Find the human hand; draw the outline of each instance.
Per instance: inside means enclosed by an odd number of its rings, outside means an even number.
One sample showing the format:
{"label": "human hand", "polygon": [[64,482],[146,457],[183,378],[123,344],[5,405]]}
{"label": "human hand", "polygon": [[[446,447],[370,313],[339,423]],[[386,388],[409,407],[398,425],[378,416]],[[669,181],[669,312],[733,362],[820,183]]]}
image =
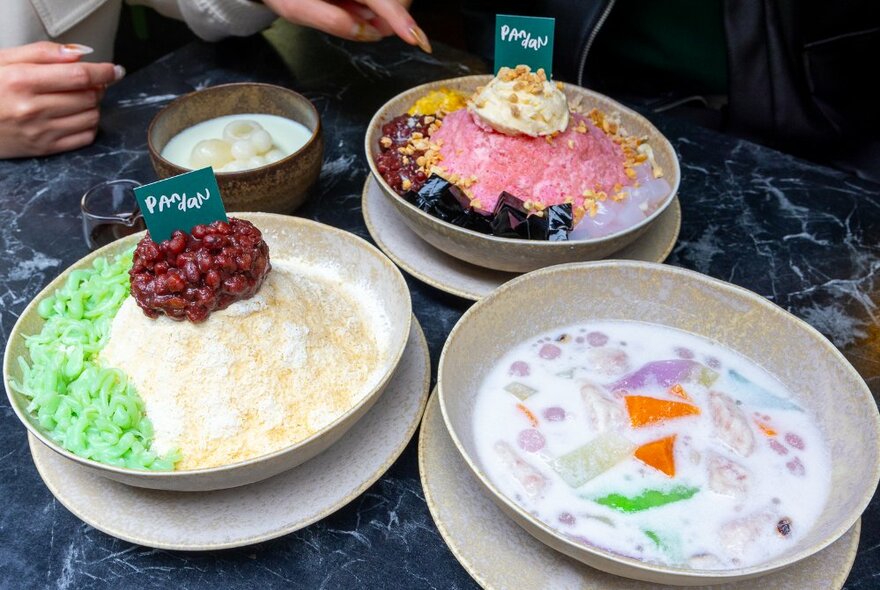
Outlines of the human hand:
{"label": "human hand", "polygon": [[71,150],[91,144],[95,136],[99,118],[99,104],[107,85],[119,80],[125,75],[124,67],[108,63],[88,63],[79,61],[82,56],[91,52],[90,48],[80,45],[62,45],[50,42],[39,42],[0,50],[0,147],[0,159],[7,158],[45,155]]}
{"label": "human hand", "polygon": [[264,4],[285,20],[310,27],[347,39],[361,41],[376,41],[393,33],[409,44],[418,46],[423,50],[431,54],[432,49],[426,36],[407,10],[411,0],[263,0]]}

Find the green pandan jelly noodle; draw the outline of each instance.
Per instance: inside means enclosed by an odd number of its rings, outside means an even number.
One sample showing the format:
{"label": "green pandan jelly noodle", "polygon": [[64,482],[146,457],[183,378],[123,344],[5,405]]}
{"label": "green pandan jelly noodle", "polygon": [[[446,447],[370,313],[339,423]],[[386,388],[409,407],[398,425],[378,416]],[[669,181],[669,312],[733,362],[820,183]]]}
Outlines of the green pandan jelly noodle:
{"label": "green pandan jelly noodle", "polygon": [[25,338],[31,361],[19,357],[22,376],[20,381],[13,381],[12,387],[30,400],[27,408],[49,438],[76,455],[115,466],[151,470],[172,470],[179,457],[175,451],[161,458],[150,450],[153,434],[152,424],[145,414],[143,402],[122,371],[101,366],[96,358],[107,339],[113,318],[129,293],[129,269],[132,263],[132,252],[128,251],[111,260],[97,258],[91,268],[72,271],[65,285],[39,303],[38,314],[46,320],[40,333]]}

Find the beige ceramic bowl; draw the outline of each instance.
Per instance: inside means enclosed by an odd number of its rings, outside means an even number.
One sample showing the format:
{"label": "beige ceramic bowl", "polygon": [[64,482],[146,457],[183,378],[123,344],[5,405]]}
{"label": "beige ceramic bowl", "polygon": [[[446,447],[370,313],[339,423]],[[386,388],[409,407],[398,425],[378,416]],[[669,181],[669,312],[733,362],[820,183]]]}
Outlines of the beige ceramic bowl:
{"label": "beige ceramic bowl", "polygon": [[238,172],[216,173],[217,179],[226,209],[230,211],[260,211],[282,213],[292,212],[306,200],[309,189],[319,177],[322,163],[324,146],[319,114],[312,103],[302,95],[286,88],[260,83],[235,83],[210,87],[180,97],[161,110],[153,119],[148,130],[148,148],[154,169],[159,178],[163,179],[190,171],[163,158],[160,154],[170,139],[185,129],[206,120],[226,115],[254,113],[275,115],[287,118],[302,124],[312,132],[311,139],[300,149],[279,161],[255,169]]}
{"label": "beige ceramic bowl", "polygon": [[[490,497],[511,518],[540,541],[588,565],[613,574],[657,583],[687,585],[705,585],[752,578],[792,565],[833,543],[855,523],[875,492],[880,476],[880,416],[868,387],[842,354],[812,327],[759,296],[738,287],[686,270],[647,262],[611,261],[564,265],[537,271],[509,282],[469,309],[453,330],[443,350],[438,369],[439,398],[445,422],[457,448]],[[516,344],[545,331],[588,320],[637,320],[669,326],[707,337],[758,362],[779,378],[816,420],[829,445],[832,460],[831,493],[824,511],[812,529],[789,551],[754,567],[730,570],[704,571],[654,565],[569,540],[521,509],[490,482],[475,451],[472,418],[479,385],[498,359]]]}
{"label": "beige ceramic bowl", "polygon": [[670,193],[654,213],[633,227],[604,237],[585,240],[558,242],[524,240],[495,237],[468,230],[440,220],[402,199],[381,176],[376,168],[375,159],[379,152],[378,142],[382,135],[381,127],[395,117],[405,113],[414,102],[429,91],[443,87],[459,90],[469,94],[478,86],[485,84],[492,78],[487,75],[477,75],[438,81],[415,87],[392,98],[374,115],[368,127],[365,140],[367,161],[384,194],[400,212],[408,226],[431,245],[450,255],[475,265],[502,271],[525,272],[561,263],[595,260],[610,256],[638,239],[657,219],[671,202],[678,190],[680,179],[680,171],[677,156],[669,141],[645,118],[608,97],[577,86],[566,84],[564,88],[569,101],[579,101],[585,112],[596,107],[607,113],[620,112],[622,126],[634,135],[648,137],[658,163],[664,171],[671,188]]}
{"label": "beige ceramic bowl", "polygon": [[37,304],[64,283],[71,271],[90,266],[96,257],[115,255],[135,245],[144,233],[132,235],[107,245],[75,263],[49,284],[25,309],[11,332],[4,358],[4,384],[12,407],[21,421],[36,438],[63,457],[105,477],[133,486],[176,491],[202,491],[230,488],[259,481],[293,468],[317,455],[332,445],[368,411],[380,396],[400,361],[410,332],[411,314],[410,294],[401,273],[393,263],[374,247],[352,234],[305,219],[262,213],[242,213],[240,217],[250,220],[262,231],[274,260],[287,259],[307,266],[316,265],[330,269],[367,292],[369,297],[387,317],[386,349],[380,361],[381,378],[353,407],[326,427],[299,443],[264,456],[221,467],[180,471],[150,472],[114,467],[79,457],[65,450],[45,436],[26,409],[28,400],[11,389],[11,380],[20,380],[19,356],[29,359],[23,336],[40,332],[43,322],[37,311]]}

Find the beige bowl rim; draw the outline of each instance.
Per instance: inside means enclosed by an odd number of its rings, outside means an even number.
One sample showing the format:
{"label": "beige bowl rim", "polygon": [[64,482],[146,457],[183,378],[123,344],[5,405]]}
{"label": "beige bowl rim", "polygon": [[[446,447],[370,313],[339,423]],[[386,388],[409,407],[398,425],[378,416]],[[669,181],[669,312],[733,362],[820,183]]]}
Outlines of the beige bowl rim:
{"label": "beige bowl rim", "polygon": [[[446,407],[446,398],[442,378],[448,350],[455,345],[456,337],[470,317],[493,303],[495,299],[516,288],[521,283],[555,273],[607,267],[626,267],[636,269],[650,269],[696,280],[713,289],[720,290],[739,297],[744,297],[803,329],[834,358],[845,366],[847,371],[862,384],[862,393],[866,400],[873,400],[873,396],[862,378],[838,349],[817,330],[804,321],[750,290],[687,269],[649,262],[612,260],[563,264],[544,268],[525,274],[506,283],[468,309],[453,328],[442,350],[438,364],[437,382],[438,398],[444,422],[451,438],[461,456],[483,487],[491,492],[493,500],[502,502],[511,512],[568,548],[570,554],[585,553],[641,570],[679,576],[696,581],[703,579],[709,584],[753,577],[789,566],[810,556],[830,545],[850,529],[867,507],[880,480],[880,442],[875,449],[874,471],[869,476],[870,485],[856,510],[822,541],[807,547],[782,560],[776,559],[746,568],[718,570],[698,570],[659,565],[624,556],[590,545],[578,543],[561,535],[551,527],[531,515],[499,490],[482,471],[466,450],[457,433]],[[873,411],[875,440],[880,440],[880,414],[875,407]]]}

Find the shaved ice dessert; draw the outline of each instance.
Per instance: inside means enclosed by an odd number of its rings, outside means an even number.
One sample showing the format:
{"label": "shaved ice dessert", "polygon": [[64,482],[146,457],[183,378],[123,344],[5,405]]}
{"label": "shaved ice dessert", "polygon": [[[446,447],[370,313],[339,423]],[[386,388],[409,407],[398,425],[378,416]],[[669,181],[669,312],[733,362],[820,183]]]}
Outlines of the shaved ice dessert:
{"label": "shaved ice dessert", "polygon": [[568,101],[561,83],[549,81],[542,69],[534,73],[526,66],[501,69],[496,77],[469,97],[450,89],[434,90],[417,101],[406,114],[395,118],[383,126],[376,166],[383,178],[401,197],[440,219],[474,231],[504,237],[559,241],[602,237],[633,227],[652,213],[670,196],[671,188],[646,139],[630,135],[620,124],[618,114],[606,114],[596,108],[586,112]]}
{"label": "shaved ice dessert", "polygon": [[[385,353],[382,312],[364,303],[363,293],[330,265],[309,265],[293,259],[269,259],[269,237],[247,220],[232,218],[178,232],[157,243],[147,233],[135,247],[112,257],[98,257],[91,266],[72,270],[63,286],[40,301],[36,310],[45,321],[40,332],[26,336],[27,355],[18,358],[20,372],[10,385],[28,399],[27,412],[41,433],[61,447],[82,458],[117,467],[154,471],[187,470],[226,466],[288,448],[322,431],[360,402],[382,378],[380,361]],[[283,239],[274,231],[271,240]]]}

